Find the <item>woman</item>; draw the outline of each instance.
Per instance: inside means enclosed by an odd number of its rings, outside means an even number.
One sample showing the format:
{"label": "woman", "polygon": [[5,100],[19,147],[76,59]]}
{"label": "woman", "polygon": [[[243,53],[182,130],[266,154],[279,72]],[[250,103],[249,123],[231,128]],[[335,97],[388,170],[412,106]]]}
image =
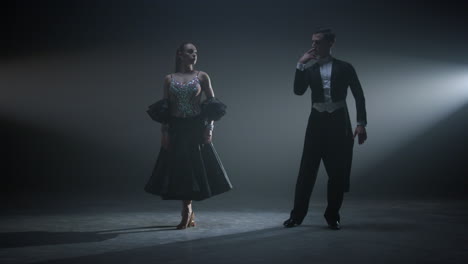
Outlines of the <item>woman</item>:
{"label": "woman", "polygon": [[[195,70],[194,66],[197,61],[197,48],[191,43],[184,43],[176,50],[176,68],[175,73],[168,75],[164,78],[164,98],[149,107],[148,113],[154,120],[162,123],[162,132],[161,147],[157,161],[152,174],[145,188],[147,192],[160,196],[166,200],[182,200],[182,218],[177,230],[195,226],[194,215],[192,208],[192,200],[202,200],[227,191],[232,187],[221,162],[212,144],[213,121],[219,120],[225,113],[226,106],[213,96],[214,94],[209,76],[204,72]],[[202,93],[205,94],[206,99],[202,104],[201,99]]]}

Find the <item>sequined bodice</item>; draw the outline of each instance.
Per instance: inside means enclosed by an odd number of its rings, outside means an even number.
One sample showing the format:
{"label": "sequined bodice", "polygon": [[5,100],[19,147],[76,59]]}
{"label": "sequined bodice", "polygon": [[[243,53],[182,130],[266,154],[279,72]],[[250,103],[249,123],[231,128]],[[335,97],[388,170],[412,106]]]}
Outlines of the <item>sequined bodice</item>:
{"label": "sequined bodice", "polygon": [[170,106],[171,110],[171,115],[178,117],[190,117],[194,116],[199,115],[201,111],[200,105],[201,95],[201,91],[199,94],[200,85],[199,80],[197,76],[190,81],[185,83],[176,82],[172,77],[169,89]]}

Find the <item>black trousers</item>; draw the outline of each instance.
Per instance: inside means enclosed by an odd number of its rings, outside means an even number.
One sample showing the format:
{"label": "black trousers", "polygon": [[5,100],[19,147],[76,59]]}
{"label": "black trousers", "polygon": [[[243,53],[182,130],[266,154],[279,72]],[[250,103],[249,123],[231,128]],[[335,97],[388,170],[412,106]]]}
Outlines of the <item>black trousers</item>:
{"label": "black trousers", "polygon": [[327,197],[328,205],[324,214],[325,218],[332,221],[336,220],[340,220],[339,210],[342,204],[344,192],[348,191],[352,157],[352,151],[354,142],[348,112],[346,108],[342,108],[331,113],[326,112],[322,112],[312,109],[308,122],[299,174],[296,182],[294,208],[291,213],[291,217],[301,222],[306,215],[308,210],[310,197],[316,180],[320,162],[323,161],[328,176],[327,191]]}

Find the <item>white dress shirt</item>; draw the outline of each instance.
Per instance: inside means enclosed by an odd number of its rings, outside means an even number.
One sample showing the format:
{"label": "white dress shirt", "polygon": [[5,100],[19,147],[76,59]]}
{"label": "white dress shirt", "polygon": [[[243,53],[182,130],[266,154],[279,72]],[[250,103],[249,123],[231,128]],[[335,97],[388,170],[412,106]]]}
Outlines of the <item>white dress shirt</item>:
{"label": "white dress shirt", "polygon": [[[324,91],[324,102],[314,102],[312,105],[313,108],[320,112],[324,112],[325,111],[331,113],[346,106],[346,102],[344,100],[336,102],[333,102],[331,96],[331,77],[333,62],[333,58],[330,56],[320,59],[316,62],[320,65],[320,73],[323,87]],[[305,70],[305,65],[298,62],[297,69],[302,71]]]}
{"label": "white dress shirt", "polygon": [[[333,64],[333,56],[328,56],[320,59],[316,62],[320,65],[320,73],[322,81],[322,85],[324,90],[324,102],[314,102],[312,105],[313,108],[320,112],[325,112],[331,113],[339,109],[346,107],[346,101],[344,100],[333,102],[331,96],[331,76]],[[306,67],[306,64],[298,63],[296,68],[301,71],[304,71]],[[366,126],[364,122],[359,122],[358,120],[358,125]]]}

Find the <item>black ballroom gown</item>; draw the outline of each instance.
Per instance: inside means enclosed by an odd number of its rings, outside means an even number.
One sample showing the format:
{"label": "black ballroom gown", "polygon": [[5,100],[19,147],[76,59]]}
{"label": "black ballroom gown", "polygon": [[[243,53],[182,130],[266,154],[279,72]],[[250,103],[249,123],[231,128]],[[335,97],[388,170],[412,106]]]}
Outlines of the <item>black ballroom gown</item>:
{"label": "black ballroom gown", "polygon": [[[206,199],[212,196],[226,192],[233,188],[220,159],[212,143],[203,144],[203,134],[207,120],[219,120],[225,113],[226,106],[216,98],[209,98],[200,104],[193,91],[198,82],[198,77],[195,82],[181,85],[171,80],[170,97],[159,101],[149,107],[148,113],[154,121],[169,124],[169,131],[170,145],[168,149],[161,147],[152,173],[144,188],[146,192],[160,196],[165,200],[193,200],[197,201]],[[192,114],[185,117],[176,117],[171,114],[181,110]],[[190,103],[192,107],[188,107],[179,104]]]}

